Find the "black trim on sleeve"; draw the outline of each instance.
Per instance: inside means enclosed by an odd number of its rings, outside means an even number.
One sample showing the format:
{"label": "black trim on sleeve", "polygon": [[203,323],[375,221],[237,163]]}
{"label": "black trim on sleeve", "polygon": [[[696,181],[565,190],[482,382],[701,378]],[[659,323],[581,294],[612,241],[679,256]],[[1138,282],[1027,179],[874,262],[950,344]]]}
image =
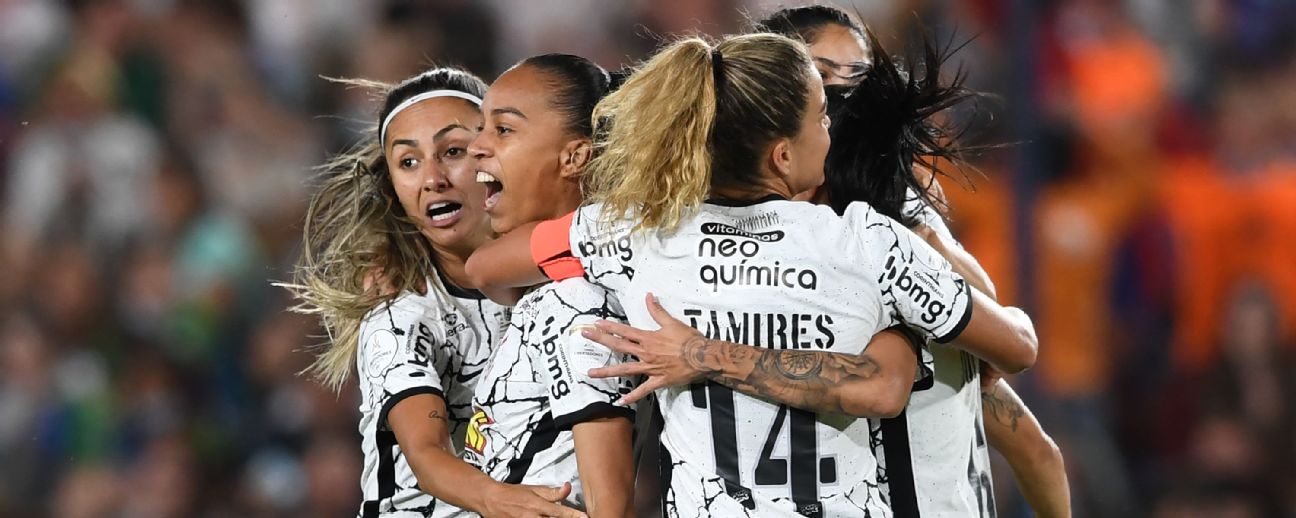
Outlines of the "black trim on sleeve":
{"label": "black trim on sleeve", "polygon": [[912,349],[915,354],[917,362],[917,368],[926,374],[913,384],[911,391],[915,392],[929,389],[934,386],[934,372],[923,361],[923,356],[922,351],[926,346],[927,340],[923,335],[904,324],[898,324],[886,329],[888,331],[894,331],[899,333],[909,341]]}
{"label": "black trim on sleeve", "polygon": [[536,427],[521,453],[508,463],[508,472],[504,482],[510,484],[520,484],[524,479],[536,455],[553,446],[560,432],[555,426],[551,413],[547,412],[537,423]]}
{"label": "black trim on sleeve", "polygon": [[910,342],[911,348],[921,358],[920,352],[922,347],[926,342],[926,339],[919,333],[915,331],[908,326],[903,324],[898,324],[886,329],[885,331],[894,331],[899,333],[905,337]]}
{"label": "black trim on sleeve", "polygon": [[934,339],[936,342],[944,344],[952,341],[958,337],[965,329],[969,323],[972,316],[974,304],[970,286],[964,283],[964,294],[967,298],[967,303],[964,313],[960,318],[956,326],[944,335]]}
{"label": "black trim on sleeve", "polygon": [[577,424],[601,418],[616,417],[624,417],[634,422],[636,415],[635,410],[629,407],[619,406],[606,402],[594,402],[579,410],[554,418],[554,425],[558,431],[569,431]]}
{"label": "black trim on sleeve", "polygon": [[378,426],[380,431],[383,426],[387,426],[387,417],[392,408],[401,401],[411,396],[423,394],[433,394],[445,401],[444,393],[438,388],[427,386],[420,386],[403,390],[388,397],[384,403],[378,415]]}

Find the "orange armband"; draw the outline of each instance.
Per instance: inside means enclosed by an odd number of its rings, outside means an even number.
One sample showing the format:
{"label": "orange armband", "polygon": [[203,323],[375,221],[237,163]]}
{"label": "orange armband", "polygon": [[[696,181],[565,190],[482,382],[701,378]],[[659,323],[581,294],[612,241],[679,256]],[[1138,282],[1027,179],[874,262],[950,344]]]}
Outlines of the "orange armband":
{"label": "orange armband", "polygon": [[573,255],[570,244],[570,229],[574,219],[575,211],[561,218],[542,222],[537,225],[532,234],[530,244],[532,259],[547,277],[554,281],[570,278],[581,277],[585,274],[580,260]]}

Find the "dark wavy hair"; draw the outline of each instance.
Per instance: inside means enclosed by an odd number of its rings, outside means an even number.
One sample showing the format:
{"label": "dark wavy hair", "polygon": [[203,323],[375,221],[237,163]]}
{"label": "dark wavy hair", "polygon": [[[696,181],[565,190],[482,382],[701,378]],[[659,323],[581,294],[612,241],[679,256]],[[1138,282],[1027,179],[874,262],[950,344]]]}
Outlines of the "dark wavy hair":
{"label": "dark wavy hair", "polygon": [[864,27],[846,12],[838,8],[826,5],[809,5],[779,9],[753,25],[753,32],[771,32],[810,43],[815,39],[823,28],[830,25],[837,25],[848,29],[857,36],[862,38],[866,35]]}
{"label": "dark wavy hair", "polygon": [[[963,171],[963,156],[969,149],[957,143],[966,129],[939,120],[937,114],[981,95],[964,86],[965,72],[960,68],[947,83],[941,80],[941,69],[958,48],[939,48],[930,33],[924,33],[921,56],[894,57],[888,54],[871,30],[865,33],[873,52],[873,67],[857,85],[828,87],[831,145],[825,164],[825,191],[831,206],[841,214],[851,202],[865,201],[880,212],[908,226],[916,224],[915,212],[902,209],[916,195],[920,202],[944,213],[947,205],[932,192],[937,174],[955,178],[941,162],[953,164],[963,182],[967,179]],[[928,181],[921,181],[914,173],[915,163],[933,172]]]}
{"label": "dark wavy hair", "polygon": [[515,66],[530,66],[542,71],[550,77],[548,84],[552,89],[550,100],[552,107],[564,116],[566,130],[572,134],[587,137],[592,137],[594,130],[591,116],[597,103],[608,94],[612,86],[612,79],[606,70],[586,58],[568,54],[545,54],[524,59]]}

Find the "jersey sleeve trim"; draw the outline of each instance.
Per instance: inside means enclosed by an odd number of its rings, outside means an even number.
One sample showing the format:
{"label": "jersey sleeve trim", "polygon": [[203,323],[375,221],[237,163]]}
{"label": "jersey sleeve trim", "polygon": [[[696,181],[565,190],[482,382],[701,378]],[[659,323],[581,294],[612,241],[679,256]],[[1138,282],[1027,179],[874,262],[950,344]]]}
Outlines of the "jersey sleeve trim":
{"label": "jersey sleeve trim", "polygon": [[886,329],[889,331],[894,331],[902,335],[910,344],[912,350],[916,356],[918,369],[915,376],[915,390],[919,390],[918,385],[925,383],[929,385],[924,388],[930,388],[934,378],[934,374],[931,368],[924,360],[923,350],[927,341],[922,334],[903,324],[899,324]]}
{"label": "jersey sleeve trim", "polygon": [[545,221],[538,224],[531,235],[530,246],[533,261],[551,281],[584,276],[584,271],[579,259],[575,257],[571,249],[570,234],[575,214],[574,211],[558,219]]}
{"label": "jersey sleeve trim", "polygon": [[380,428],[387,425],[387,418],[389,413],[394,407],[398,403],[412,396],[424,394],[431,394],[441,398],[444,402],[446,399],[444,393],[438,388],[426,386],[419,386],[406,389],[392,395],[386,399],[378,415],[378,424]]}
{"label": "jersey sleeve trim", "polygon": [[944,334],[934,338],[936,342],[944,344],[952,341],[958,337],[965,329],[969,323],[973,312],[973,300],[970,286],[964,282],[962,294],[967,300],[963,313],[955,326]]}
{"label": "jersey sleeve trim", "polygon": [[559,431],[569,431],[577,424],[603,418],[625,417],[633,422],[636,414],[633,408],[615,405],[607,402],[594,402],[579,410],[555,417],[553,422]]}

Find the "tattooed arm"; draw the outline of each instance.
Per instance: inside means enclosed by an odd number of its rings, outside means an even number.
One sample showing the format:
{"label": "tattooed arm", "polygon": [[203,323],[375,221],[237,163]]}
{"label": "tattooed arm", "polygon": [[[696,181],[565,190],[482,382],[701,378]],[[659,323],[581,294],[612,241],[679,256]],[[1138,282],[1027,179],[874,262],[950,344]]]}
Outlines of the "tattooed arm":
{"label": "tattooed arm", "polygon": [[1063,458],[1059,449],[1006,381],[998,378],[991,386],[982,388],[982,399],[985,427],[990,445],[1004,456],[1013,470],[1015,478],[1025,498],[1037,515],[1044,518],[1067,518],[1071,516],[1069,488]]}
{"label": "tattooed arm", "polygon": [[886,329],[872,338],[865,352],[858,354],[831,353],[816,351],[774,350],[697,337],[685,344],[684,357],[695,370],[705,373],[706,378],[744,393],[770,399],[800,409],[844,414],[859,417],[893,417],[901,412],[907,403],[917,368],[917,362],[913,347],[903,333]]}
{"label": "tattooed arm", "polygon": [[443,501],[460,508],[477,512],[484,516],[556,516],[574,518],[585,516],[580,512],[560,504],[572,490],[569,484],[559,488],[506,484],[498,482],[454,454],[450,441],[445,402],[439,395],[420,394],[408,397],[395,404],[388,414],[387,420],[403,453],[415,475],[420,489]]}
{"label": "tattooed arm", "polygon": [[865,352],[856,354],[766,349],[705,338],[696,330],[673,318],[650,296],[647,301],[649,312],[661,327],[660,331],[645,331],[613,322],[600,322],[596,329],[583,330],[585,336],[614,350],[635,355],[639,361],[593,370],[588,374],[593,377],[647,375],[649,379],[621,400],[625,403],[636,401],[656,389],[708,379],[742,392],[806,410],[846,414],[858,417],[889,417],[899,414],[907,402],[917,369],[917,359],[912,345],[902,333],[888,330],[874,336]]}

